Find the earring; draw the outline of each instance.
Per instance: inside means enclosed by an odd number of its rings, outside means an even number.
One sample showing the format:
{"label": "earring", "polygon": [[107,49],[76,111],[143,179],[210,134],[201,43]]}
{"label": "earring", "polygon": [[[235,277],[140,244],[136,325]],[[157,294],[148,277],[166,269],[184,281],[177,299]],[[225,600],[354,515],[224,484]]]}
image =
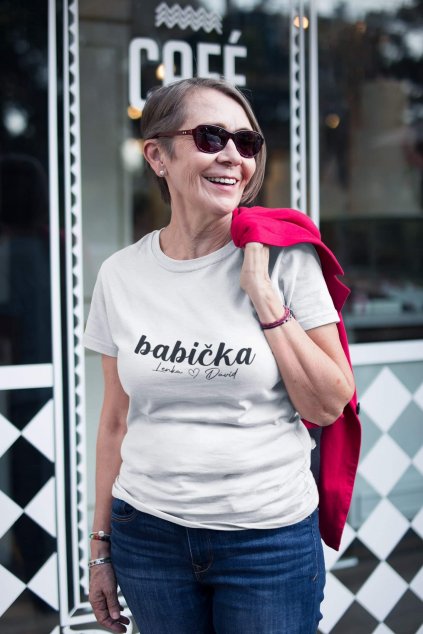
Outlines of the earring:
{"label": "earring", "polygon": [[165,173],[164,169],[161,169],[159,172],[159,176],[162,177],[164,177]]}

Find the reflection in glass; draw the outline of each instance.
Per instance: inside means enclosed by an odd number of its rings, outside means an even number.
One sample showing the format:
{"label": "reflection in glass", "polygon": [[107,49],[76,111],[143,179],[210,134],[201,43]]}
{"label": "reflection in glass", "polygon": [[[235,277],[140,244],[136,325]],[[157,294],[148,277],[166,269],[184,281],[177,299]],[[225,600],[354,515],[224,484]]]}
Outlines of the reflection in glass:
{"label": "reflection in glass", "polygon": [[[140,141],[140,109],[129,103],[129,45],[135,38],[145,38],[158,52],[158,59],[150,59],[144,50],[141,54],[141,80],[142,96],[163,82],[164,64],[163,56],[166,43],[176,41],[189,47],[195,73],[200,45],[217,45],[221,53],[208,55],[208,72],[221,74],[224,68],[225,47],[230,43],[247,48],[247,58],[240,57],[235,60],[235,72],[246,77],[246,92],[262,125],[268,148],[268,162],[265,183],[260,203],[270,206],[289,206],[290,195],[289,98],[289,35],[288,2],[284,0],[268,2],[177,3],[182,7],[193,6],[197,10],[202,6],[218,15],[221,33],[215,29],[181,27],[177,24],[156,26],[156,10],[160,3],[152,0],[134,0],[124,3],[79,1],[82,186],[85,307],[87,312],[96,275],[102,262],[113,252],[137,240],[150,231],[163,226],[168,222],[169,210],[163,203],[144,163]],[[89,455],[94,455],[95,433],[102,396],[98,356],[87,352],[86,356],[87,404],[87,438]],[[91,506],[94,486],[93,465],[88,466],[88,489]],[[174,58],[173,73],[180,74],[182,62],[179,52]]]}
{"label": "reflection in glass", "polygon": [[[5,372],[8,366],[50,363],[52,359],[51,342],[49,238],[47,68],[47,3],[34,3],[29,0],[19,2],[0,0],[0,63],[2,80],[0,84],[0,364]],[[23,584],[29,584],[56,549],[56,539],[31,516],[31,503],[54,475],[54,462],[25,437],[26,428],[52,397],[52,389],[0,390],[1,438],[15,438],[14,442],[2,446],[0,457],[0,491],[2,502],[2,530],[0,536],[0,560],[2,575],[1,631],[5,634],[16,632],[43,634],[52,630],[58,622],[58,612]]]}
{"label": "reflection in glass", "polygon": [[319,22],[319,53],[321,132],[321,200],[323,237],[336,253],[346,271],[346,281],[353,291],[346,310],[346,322],[352,342],[421,338],[423,334],[423,253],[421,247],[423,235],[423,79],[421,74],[423,50],[423,27],[419,26],[419,2],[399,2],[389,11],[375,2],[366,4],[367,10],[361,10],[352,2],[344,3],[321,15]]}

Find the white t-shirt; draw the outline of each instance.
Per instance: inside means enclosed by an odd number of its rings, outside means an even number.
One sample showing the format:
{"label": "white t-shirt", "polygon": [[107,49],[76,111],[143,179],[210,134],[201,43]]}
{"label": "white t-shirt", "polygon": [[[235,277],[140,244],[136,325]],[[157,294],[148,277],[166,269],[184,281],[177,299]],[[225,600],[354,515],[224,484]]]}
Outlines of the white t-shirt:
{"label": "white t-shirt", "polygon": [[[118,357],[118,372],[123,387],[129,396],[128,429],[122,445],[122,466],[113,487],[113,495],[128,502],[137,509],[184,526],[217,529],[275,528],[301,521],[315,509],[318,503],[318,493],[310,468],[311,438],[290,400],[250,300],[239,284],[243,253],[231,242],[216,252],[193,260],[173,260],[161,252],[158,230],[115,254],[102,264],[95,287],[85,335],[85,346],[104,354]],[[283,249],[271,248],[270,268],[272,280],[305,330],[339,320],[323,278],[318,257],[312,245],[301,244]]]}

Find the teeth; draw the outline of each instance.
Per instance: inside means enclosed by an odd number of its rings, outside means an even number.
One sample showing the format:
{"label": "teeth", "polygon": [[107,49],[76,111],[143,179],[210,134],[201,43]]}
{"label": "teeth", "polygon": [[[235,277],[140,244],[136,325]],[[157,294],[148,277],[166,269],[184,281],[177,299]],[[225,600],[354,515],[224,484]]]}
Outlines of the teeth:
{"label": "teeth", "polygon": [[214,177],[209,177],[206,179],[212,182],[216,182],[216,183],[232,185],[236,184],[236,179],[232,178]]}

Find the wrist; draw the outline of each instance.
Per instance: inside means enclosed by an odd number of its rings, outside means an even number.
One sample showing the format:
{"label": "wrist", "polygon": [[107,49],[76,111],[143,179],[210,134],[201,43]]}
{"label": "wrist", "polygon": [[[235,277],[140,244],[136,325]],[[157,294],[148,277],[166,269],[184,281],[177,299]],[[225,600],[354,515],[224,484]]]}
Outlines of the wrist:
{"label": "wrist", "polygon": [[278,292],[274,289],[272,285],[270,285],[259,292],[253,293],[250,297],[256,311],[258,318],[261,323],[265,323],[272,322],[279,318],[283,312],[285,308],[283,300]]}
{"label": "wrist", "polygon": [[285,324],[289,321],[295,317],[292,311],[288,306],[284,306],[284,313],[277,319],[271,322],[263,323],[265,322],[260,322],[260,327],[261,325],[262,330],[270,330],[276,328]]}
{"label": "wrist", "polygon": [[105,557],[102,557],[90,559],[88,563],[88,567],[90,570],[94,567],[102,565],[111,564],[112,562],[110,555]]}
{"label": "wrist", "polygon": [[103,557],[107,557],[110,556],[111,546],[109,542],[92,541],[90,550],[91,554],[91,559],[95,559]]}

